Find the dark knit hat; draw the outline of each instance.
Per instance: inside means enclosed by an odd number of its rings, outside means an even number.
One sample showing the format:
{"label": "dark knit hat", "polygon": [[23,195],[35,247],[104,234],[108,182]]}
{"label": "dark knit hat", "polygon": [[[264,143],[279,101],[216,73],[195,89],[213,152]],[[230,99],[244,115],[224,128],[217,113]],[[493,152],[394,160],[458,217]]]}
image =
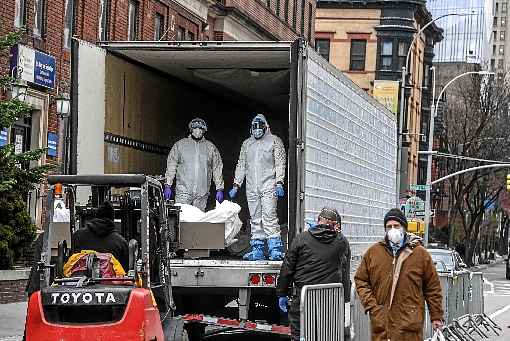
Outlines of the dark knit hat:
{"label": "dark knit hat", "polygon": [[96,218],[98,218],[114,220],[114,208],[110,201],[104,201],[98,208],[96,212]]}
{"label": "dark knit hat", "polygon": [[321,218],[327,219],[332,221],[336,221],[339,224],[341,224],[341,218],[337,210],[333,208],[324,207],[321,211],[318,217]]}
{"label": "dark knit hat", "polygon": [[393,220],[399,222],[407,231],[408,224],[407,220],[404,214],[401,210],[397,208],[392,208],[394,209],[389,210],[385,216],[384,219],[384,226],[386,226],[386,225],[389,220]]}

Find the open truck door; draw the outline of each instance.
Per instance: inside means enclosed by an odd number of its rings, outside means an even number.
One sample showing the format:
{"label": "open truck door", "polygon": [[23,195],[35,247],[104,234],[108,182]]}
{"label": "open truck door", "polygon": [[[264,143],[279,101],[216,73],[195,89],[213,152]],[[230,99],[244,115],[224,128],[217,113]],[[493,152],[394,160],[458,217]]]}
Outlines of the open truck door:
{"label": "open truck door", "polygon": [[[51,209],[46,227],[39,268],[41,282],[40,289],[30,296],[26,324],[26,340],[59,340],[65,335],[66,340],[94,340],[98,339],[119,340],[129,339],[146,340],[181,340],[183,331],[173,319],[173,305],[168,263],[167,222],[161,185],[157,180],[141,175],[82,175],[48,176],[49,185],[62,184],[71,214],[70,223],[56,223],[52,221]],[[90,219],[94,218],[97,207],[106,199],[114,204],[116,229],[129,243],[129,269],[106,275],[103,270],[102,254],[90,252],[75,253],[72,236],[77,229],[85,227]],[[70,272],[70,261],[85,257],[85,266],[78,272]],[[88,194],[88,199],[83,203],[76,200],[78,191],[83,195]],[[53,192],[48,202],[52,208]]]}

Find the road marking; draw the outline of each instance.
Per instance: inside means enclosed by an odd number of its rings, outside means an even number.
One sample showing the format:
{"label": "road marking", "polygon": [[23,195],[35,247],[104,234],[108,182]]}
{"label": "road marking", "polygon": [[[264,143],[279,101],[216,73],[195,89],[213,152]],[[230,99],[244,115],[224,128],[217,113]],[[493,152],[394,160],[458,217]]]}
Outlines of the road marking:
{"label": "road marking", "polygon": [[509,310],[510,310],[510,305],[507,305],[507,306],[495,312],[488,316],[492,319],[493,319],[498,316],[504,313]]}
{"label": "road marking", "polygon": [[485,278],[483,278],[483,282],[491,287],[491,290],[485,293],[490,294],[494,294],[494,284],[489,281]]}

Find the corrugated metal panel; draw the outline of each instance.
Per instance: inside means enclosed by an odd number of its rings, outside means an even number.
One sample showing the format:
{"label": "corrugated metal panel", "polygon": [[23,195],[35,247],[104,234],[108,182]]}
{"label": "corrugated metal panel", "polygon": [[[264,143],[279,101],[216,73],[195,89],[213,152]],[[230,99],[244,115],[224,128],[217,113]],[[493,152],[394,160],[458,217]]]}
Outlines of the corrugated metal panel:
{"label": "corrugated metal panel", "polygon": [[348,79],[323,61],[312,52],[308,59],[305,157],[306,161],[305,186],[305,215],[307,219],[315,219],[321,208],[327,206],[336,208],[342,216],[342,230],[350,241],[353,256],[360,256],[369,246],[383,235],[383,218],[386,211],[394,205],[396,181],[396,119],[392,114],[377,103]]}

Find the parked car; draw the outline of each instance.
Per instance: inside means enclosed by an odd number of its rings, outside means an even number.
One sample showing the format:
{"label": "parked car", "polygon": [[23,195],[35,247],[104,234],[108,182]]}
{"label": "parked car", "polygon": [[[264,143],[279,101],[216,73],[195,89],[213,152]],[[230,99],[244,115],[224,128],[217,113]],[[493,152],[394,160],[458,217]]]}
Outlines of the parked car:
{"label": "parked car", "polygon": [[458,252],[448,249],[427,249],[431,256],[436,266],[437,272],[442,272],[461,271],[467,268],[467,265],[463,261]]}
{"label": "parked car", "polygon": [[508,258],[507,256],[506,263],[506,279],[509,280],[510,280],[510,255]]}

